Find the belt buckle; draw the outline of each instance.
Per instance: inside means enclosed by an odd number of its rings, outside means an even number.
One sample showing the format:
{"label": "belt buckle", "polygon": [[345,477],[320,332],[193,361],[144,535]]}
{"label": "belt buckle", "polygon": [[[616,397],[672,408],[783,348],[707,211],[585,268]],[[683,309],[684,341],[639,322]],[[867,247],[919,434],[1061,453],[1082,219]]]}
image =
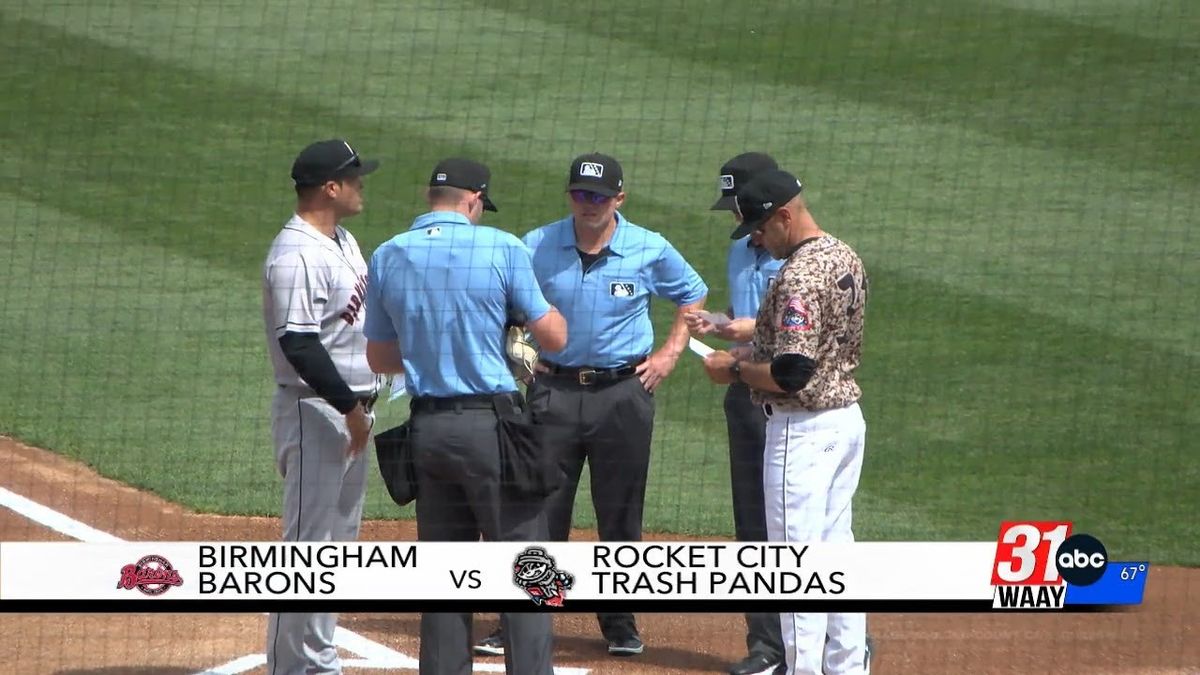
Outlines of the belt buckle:
{"label": "belt buckle", "polygon": [[597,371],[591,368],[585,368],[578,371],[578,381],[581,386],[589,386],[595,384],[595,378]]}

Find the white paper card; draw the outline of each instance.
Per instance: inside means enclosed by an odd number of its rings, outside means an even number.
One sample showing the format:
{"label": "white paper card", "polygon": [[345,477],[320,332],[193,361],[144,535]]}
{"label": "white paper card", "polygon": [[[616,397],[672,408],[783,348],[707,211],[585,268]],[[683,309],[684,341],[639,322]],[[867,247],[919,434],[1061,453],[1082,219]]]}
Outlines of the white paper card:
{"label": "white paper card", "polygon": [[704,358],[715,351],[714,349],[694,338],[689,338],[689,349],[702,358]]}

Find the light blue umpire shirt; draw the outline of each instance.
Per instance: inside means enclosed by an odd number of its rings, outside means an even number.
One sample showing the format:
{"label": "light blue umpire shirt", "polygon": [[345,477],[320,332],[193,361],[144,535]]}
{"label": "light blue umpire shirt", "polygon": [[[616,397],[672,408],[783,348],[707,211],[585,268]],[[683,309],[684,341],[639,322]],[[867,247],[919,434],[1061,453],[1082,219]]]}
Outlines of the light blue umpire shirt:
{"label": "light blue umpire shirt", "polygon": [[371,257],[366,294],[367,318],[363,328],[368,341],[398,341],[405,369],[407,392],[413,396],[444,397],[512,392],[517,388],[504,351],[505,326],[510,311],[532,321],[543,317],[550,308],[534,276],[529,249],[515,236],[491,227],[472,224],[466,216],[455,212],[435,211],[418,217],[409,229],[381,245]]}
{"label": "light blue umpire shirt", "polygon": [[617,224],[603,257],[584,272],[571,217],[535,229],[523,238],[533,254],[533,267],[545,297],[564,315],[568,328],[568,343],[561,352],[542,351],[541,359],[566,367],[616,368],[648,356],[653,351],[654,335],[649,313],[650,296],[657,296],[681,306],[701,301],[709,292],[706,284],[675,248],[662,236],[629,222],[617,211]]}
{"label": "light blue umpire shirt", "polygon": [[765,296],[771,282],[778,273],[785,261],[775,259],[762,247],[753,246],[750,242],[751,235],[732,241],[728,256],[728,278],[731,306],[734,319],[756,318],[762,301]]}

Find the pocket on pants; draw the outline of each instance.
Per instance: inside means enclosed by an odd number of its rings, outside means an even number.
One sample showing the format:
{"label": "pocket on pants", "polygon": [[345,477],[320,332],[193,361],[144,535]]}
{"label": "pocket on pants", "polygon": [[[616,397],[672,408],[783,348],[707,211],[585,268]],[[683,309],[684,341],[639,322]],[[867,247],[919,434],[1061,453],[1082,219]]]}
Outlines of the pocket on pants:
{"label": "pocket on pants", "polygon": [[300,424],[299,432],[303,446],[324,447],[328,446],[340,451],[345,449],[350,444],[350,434],[344,416],[323,399],[317,398],[304,398],[299,401]]}
{"label": "pocket on pants", "polygon": [[544,421],[549,414],[550,410],[551,398],[553,394],[553,390],[549,387],[536,381],[527,388],[527,406],[535,422],[539,422]]}

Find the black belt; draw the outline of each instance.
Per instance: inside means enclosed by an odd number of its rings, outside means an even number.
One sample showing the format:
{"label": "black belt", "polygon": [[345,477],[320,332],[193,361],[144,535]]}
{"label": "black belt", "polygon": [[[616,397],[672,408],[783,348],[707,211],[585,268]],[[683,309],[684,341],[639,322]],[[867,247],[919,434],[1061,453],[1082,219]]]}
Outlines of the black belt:
{"label": "black belt", "polygon": [[552,376],[574,379],[582,386],[590,386],[617,382],[626,379],[635,375],[637,371],[637,366],[647,359],[643,358],[633,363],[613,368],[573,367],[568,367],[548,362],[542,362]]}
{"label": "black belt", "polygon": [[377,402],[379,395],[378,391],[376,391],[366,396],[358,396],[358,401],[361,402],[367,413],[371,412],[375,403]]}
{"label": "black belt", "polygon": [[439,397],[423,396],[411,398],[410,409],[411,413],[426,412],[459,412],[463,410],[495,410],[498,400],[504,400],[520,403],[520,394],[516,392],[511,393],[474,395],[467,395],[451,397]]}

